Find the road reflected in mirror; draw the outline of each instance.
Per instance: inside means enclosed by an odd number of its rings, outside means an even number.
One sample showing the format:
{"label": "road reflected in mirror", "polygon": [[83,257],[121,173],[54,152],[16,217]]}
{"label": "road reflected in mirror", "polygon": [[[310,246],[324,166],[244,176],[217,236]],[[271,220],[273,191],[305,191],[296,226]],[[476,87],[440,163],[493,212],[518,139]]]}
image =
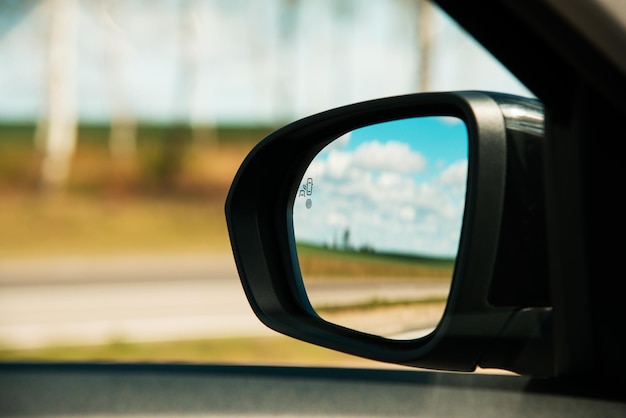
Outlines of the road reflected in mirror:
{"label": "road reflected in mirror", "polygon": [[313,159],[300,182],[293,208],[293,223],[300,269],[308,297],[317,314],[326,321],[367,333],[394,339],[413,339],[429,334],[442,317],[449,291],[459,244],[464,209],[467,178],[468,145],[467,130],[463,121],[453,117],[415,117],[366,126],[350,132],[332,142]]}

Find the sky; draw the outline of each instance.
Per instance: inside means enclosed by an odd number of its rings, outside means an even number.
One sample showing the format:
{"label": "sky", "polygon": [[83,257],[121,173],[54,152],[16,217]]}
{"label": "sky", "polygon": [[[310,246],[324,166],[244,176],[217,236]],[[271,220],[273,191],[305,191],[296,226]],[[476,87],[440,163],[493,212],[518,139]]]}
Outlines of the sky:
{"label": "sky", "polygon": [[[194,124],[245,123],[280,124],[347,103],[417,91],[421,56],[417,46],[417,9],[413,2],[401,0],[203,0],[61,0],[70,4],[66,18],[67,51],[71,68],[70,93],[75,100],[78,117],[84,121],[106,122],[117,112],[123,111],[141,121],[161,122],[186,121]],[[34,120],[46,113],[48,100],[47,88],[50,72],[52,1],[0,1],[0,120]],[[532,96],[516,79],[445,15],[435,9],[432,25],[428,91],[470,90],[483,89]]]}
{"label": "sky", "polygon": [[[461,119],[449,117],[420,117],[400,120],[369,126],[355,130],[333,141],[314,158],[304,176],[294,204],[293,218],[296,241],[331,247],[358,249],[366,247],[381,252],[428,255],[442,257],[456,257],[464,209],[468,160],[468,139],[467,128]],[[348,244],[344,234],[349,231]]]}

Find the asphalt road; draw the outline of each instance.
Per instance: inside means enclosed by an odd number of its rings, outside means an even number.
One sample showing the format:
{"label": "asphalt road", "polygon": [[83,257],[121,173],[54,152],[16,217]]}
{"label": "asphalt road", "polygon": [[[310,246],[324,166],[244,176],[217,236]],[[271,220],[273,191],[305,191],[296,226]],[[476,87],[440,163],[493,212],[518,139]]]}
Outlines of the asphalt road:
{"label": "asphalt road", "polygon": [[[274,333],[259,322],[246,301],[231,255],[184,255],[180,256],[151,256],[75,258],[0,261],[0,345],[25,348],[49,345],[82,344],[99,344],[118,340],[131,341],[158,341],[182,339],[272,335]],[[352,303],[377,297],[389,298],[433,295],[447,292],[447,287],[435,282],[416,287],[401,281],[387,283],[383,286],[374,281],[358,282],[338,281],[315,284],[311,289],[315,294],[314,303]]]}

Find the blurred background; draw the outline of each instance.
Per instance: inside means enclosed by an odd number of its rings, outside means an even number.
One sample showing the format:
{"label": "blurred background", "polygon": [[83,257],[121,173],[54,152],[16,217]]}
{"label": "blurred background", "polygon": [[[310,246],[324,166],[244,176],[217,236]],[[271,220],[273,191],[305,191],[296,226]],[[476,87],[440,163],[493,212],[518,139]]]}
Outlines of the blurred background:
{"label": "blurred background", "polygon": [[453,22],[429,2],[402,0],[130,0],[0,0],[0,360],[36,359],[51,360],[81,359],[293,364],[376,364],[300,343],[266,330],[254,317],[241,290],[230,250],[223,212],[225,197],[235,172],[248,151],[271,130],[296,119],[337,106],[374,98],[423,91],[482,89],[532,96],[520,83]]}

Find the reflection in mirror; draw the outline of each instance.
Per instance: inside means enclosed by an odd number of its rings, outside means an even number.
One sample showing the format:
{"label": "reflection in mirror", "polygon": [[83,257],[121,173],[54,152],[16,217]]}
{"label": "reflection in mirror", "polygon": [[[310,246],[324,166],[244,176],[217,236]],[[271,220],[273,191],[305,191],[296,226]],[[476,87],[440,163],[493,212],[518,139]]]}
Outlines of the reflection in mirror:
{"label": "reflection in mirror", "polygon": [[303,280],[309,299],[317,314],[326,321],[364,332],[394,339],[413,339],[430,333],[441,319],[449,290],[458,248],[464,210],[468,160],[468,142],[466,126],[462,120],[452,117],[416,117],[366,126],[347,133],[326,146],[312,161],[303,177],[294,202],[293,219],[298,256]]}

